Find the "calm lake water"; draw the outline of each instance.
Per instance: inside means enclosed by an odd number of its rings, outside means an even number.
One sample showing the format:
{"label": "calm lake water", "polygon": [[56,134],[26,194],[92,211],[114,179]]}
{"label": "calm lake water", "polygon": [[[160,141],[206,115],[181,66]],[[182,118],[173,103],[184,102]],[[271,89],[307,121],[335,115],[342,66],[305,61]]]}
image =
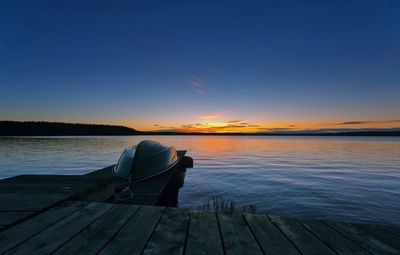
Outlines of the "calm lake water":
{"label": "calm lake water", "polygon": [[187,155],[194,157],[194,168],[187,171],[184,186],[179,193],[179,207],[197,207],[214,197],[235,201],[237,208],[254,203],[257,212],[296,217],[342,220],[354,222],[365,222],[400,226],[400,138],[322,137],[264,137],[184,136],[132,136],[127,137],[42,137],[0,138],[0,179],[21,174],[83,174],[116,163],[123,149],[145,139],[152,139],[168,145],[175,145],[177,149],[187,149]]}

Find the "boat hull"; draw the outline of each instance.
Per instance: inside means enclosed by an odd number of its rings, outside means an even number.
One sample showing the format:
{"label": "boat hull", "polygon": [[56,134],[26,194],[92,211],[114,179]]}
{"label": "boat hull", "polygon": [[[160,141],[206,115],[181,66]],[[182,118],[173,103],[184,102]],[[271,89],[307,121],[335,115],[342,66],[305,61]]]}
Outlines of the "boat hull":
{"label": "boat hull", "polygon": [[154,177],[167,171],[174,167],[178,162],[178,156],[174,146],[168,147],[154,141],[148,140],[144,140],[135,146],[125,149],[120,158],[117,165],[114,169],[114,173],[119,176],[132,182],[139,182]]}

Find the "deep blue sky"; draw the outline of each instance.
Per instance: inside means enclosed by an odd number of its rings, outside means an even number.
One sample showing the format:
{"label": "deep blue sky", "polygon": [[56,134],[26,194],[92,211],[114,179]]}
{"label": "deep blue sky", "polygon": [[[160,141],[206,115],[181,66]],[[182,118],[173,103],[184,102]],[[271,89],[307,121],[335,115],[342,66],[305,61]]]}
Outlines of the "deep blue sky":
{"label": "deep blue sky", "polygon": [[[0,119],[66,121],[126,124],[140,129],[179,128],[183,125],[203,124],[213,122],[222,124],[233,120],[271,128],[335,126],[341,122],[368,121],[379,126],[383,123],[400,126],[400,88],[400,1],[153,1],[17,1],[0,1]],[[358,124],[350,128],[362,127]]]}

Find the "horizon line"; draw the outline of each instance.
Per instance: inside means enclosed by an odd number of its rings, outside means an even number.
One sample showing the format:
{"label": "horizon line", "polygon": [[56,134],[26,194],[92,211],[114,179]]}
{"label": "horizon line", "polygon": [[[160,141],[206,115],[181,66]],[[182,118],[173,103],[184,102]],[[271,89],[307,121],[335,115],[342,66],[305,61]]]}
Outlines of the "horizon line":
{"label": "horizon line", "polygon": [[[127,129],[131,131],[133,135],[250,135],[279,135],[283,136],[298,135],[348,135],[356,134],[365,135],[370,135],[395,134],[396,136],[400,134],[400,127],[388,128],[362,128],[336,129],[332,128],[318,129],[292,130],[284,130],[256,132],[222,132],[224,131],[216,132],[191,132],[168,130],[157,130],[143,131],[133,128],[122,125],[106,124],[81,123],[61,122],[39,121],[20,121],[4,120],[0,120],[0,123],[4,124],[5,123],[17,125],[22,123],[43,124],[58,125],[56,124],[69,125],[98,126],[111,127],[109,128],[116,127]],[[129,135],[127,131],[126,135]]]}

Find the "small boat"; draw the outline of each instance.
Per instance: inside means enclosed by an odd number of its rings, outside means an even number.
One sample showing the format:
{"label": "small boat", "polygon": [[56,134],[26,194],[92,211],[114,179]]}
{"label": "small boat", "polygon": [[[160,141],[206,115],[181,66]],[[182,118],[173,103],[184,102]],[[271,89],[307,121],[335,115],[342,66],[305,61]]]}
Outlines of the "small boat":
{"label": "small boat", "polygon": [[150,140],[145,140],[134,146],[125,149],[121,155],[116,166],[112,169],[115,175],[127,180],[132,183],[142,181],[153,177],[172,169],[178,162],[178,156],[174,146],[169,147],[163,145],[158,142]]}

